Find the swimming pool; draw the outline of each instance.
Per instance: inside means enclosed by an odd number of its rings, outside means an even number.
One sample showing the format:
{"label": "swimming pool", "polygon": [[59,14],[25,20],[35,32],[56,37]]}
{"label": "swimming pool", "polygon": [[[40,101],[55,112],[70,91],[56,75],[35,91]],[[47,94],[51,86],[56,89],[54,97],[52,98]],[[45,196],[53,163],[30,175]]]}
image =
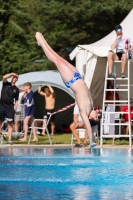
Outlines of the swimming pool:
{"label": "swimming pool", "polygon": [[0,200],[10,199],[17,200],[118,200],[133,200],[133,150],[123,149],[94,149],[90,150],[86,148],[19,148],[0,148]]}

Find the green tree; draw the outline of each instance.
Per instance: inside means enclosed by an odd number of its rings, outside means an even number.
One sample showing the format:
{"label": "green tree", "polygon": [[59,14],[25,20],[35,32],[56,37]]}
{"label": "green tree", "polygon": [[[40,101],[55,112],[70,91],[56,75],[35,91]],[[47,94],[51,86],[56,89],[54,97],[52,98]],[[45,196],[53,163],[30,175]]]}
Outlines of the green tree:
{"label": "green tree", "polygon": [[83,0],[73,0],[69,1],[61,0],[60,1],[50,0],[49,2],[45,1],[42,1],[42,5],[40,9],[40,21],[43,26],[41,30],[51,45],[57,49],[59,49],[64,46],[71,46],[75,47],[79,44],[90,44],[100,39],[105,36],[113,30],[115,25],[120,23],[127,15],[133,6],[133,2],[129,1],[119,0],[118,1],[112,0]]}
{"label": "green tree", "polygon": [[[133,6],[133,2],[128,0],[127,1],[121,0],[94,0],[46,0],[8,0],[5,2],[4,0],[0,0],[0,5],[2,5],[0,11],[0,62],[1,74],[5,74],[13,71],[19,73],[19,74],[24,73],[31,71],[45,70],[50,69],[55,69],[54,64],[49,61],[45,56],[41,48],[37,45],[36,41],[35,36],[36,31],[40,31],[43,34],[50,45],[54,50],[66,59],[70,61],[68,47],[75,48],[79,44],[90,44],[102,38],[112,31],[115,25],[120,23],[127,15]],[[35,60],[45,60],[45,62],[34,63]]]}
{"label": "green tree", "polygon": [[[41,68],[45,69],[44,65],[41,63],[39,64],[34,62],[38,57],[38,51],[34,35],[32,31],[31,32],[32,24],[34,27],[34,18],[26,11],[28,11],[28,7],[29,6],[20,4],[18,1],[14,0],[7,0],[6,2],[2,0],[0,0],[0,3],[2,6],[0,10],[0,16],[1,20],[0,27],[0,63],[1,75],[12,72],[13,71],[19,73],[19,74],[31,71],[40,70],[40,67]],[[35,10],[34,3],[31,10]]]}

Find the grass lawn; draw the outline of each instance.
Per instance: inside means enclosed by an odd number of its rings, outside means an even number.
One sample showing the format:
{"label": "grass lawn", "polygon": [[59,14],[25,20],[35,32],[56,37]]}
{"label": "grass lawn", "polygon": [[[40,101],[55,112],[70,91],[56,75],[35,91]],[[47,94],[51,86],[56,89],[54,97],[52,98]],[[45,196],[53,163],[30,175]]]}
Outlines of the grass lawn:
{"label": "grass lawn", "polygon": [[[52,141],[53,144],[70,144],[71,140],[71,138],[72,134],[70,133],[69,135],[68,133],[66,134],[67,133],[57,134],[57,133],[53,136],[50,135],[50,137]],[[49,144],[49,140],[47,135],[43,136],[42,135],[38,135],[38,141],[34,142],[36,141],[32,142],[33,137],[32,136],[30,144],[40,145]],[[18,140],[18,137],[14,136],[16,137],[13,137],[12,142],[13,140],[13,144],[26,144],[28,143],[28,139],[27,142],[23,142]],[[7,144],[7,141],[3,140],[3,144]],[[5,137],[8,141],[8,137],[6,136]],[[29,140],[29,136],[28,134],[28,138]]]}
{"label": "grass lawn", "polygon": [[[52,142],[52,144],[71,144],[71,140],[72,134],[70,133],[55,133],[55,135],[53,136],[50,135]],[[30,144],[41,145],[49,144],[48,136],[46,135],[44,136],[38,135],[38,141],[36,142],[32,142],[32,140]],[[122,139],[115,139],[114,144],[117,145],[127,145],[129,144],[129,140],[127,138],[127,140],[120,138]],[[13,144],[27,144],[28,142],[29,141],[25,142],[19,141],[17,137],[13,137]],[[107,139],[105,140],[104,138],[103,143],[104,144],[112,144],[112,139]],[[7,144],[7,141],[3,140],[3,144]],[[74,140],[73,144],[77,143],[76,142],[76,140]],[[9,139],[7,138],[9,137],[5,136],[7,140]],[[98,140],[96,140],[96,143],[98,143]],[[83,140],[82,141],[83,143]],[[88,143],[89,145],[89,142]]]}

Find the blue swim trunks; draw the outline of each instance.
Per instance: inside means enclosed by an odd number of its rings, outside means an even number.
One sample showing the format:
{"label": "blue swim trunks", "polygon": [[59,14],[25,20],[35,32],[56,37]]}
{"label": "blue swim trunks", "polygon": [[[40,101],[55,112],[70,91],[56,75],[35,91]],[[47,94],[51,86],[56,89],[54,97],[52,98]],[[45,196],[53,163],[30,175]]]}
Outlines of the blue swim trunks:
{"label": "blue swim trunks", "polygon": [[77,72],[74,72],[74,77],[68,82],[64,84],[69,88],[70,88],[71,84],[73,84],[76,80],[81,79],[82,79],[81,75]]}

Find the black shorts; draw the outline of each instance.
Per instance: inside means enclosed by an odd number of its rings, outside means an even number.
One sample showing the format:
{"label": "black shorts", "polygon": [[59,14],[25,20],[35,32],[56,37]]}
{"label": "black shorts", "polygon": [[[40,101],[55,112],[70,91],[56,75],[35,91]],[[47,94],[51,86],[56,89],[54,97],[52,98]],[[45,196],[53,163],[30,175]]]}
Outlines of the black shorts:
{"label": "black shorts", "polygon": [[[48,119],[50,115],[46,114],[49,112],[51,113],[55,112],[55,109],[46,109],[44,110],[44,114],[43,118]],[[52,116],[50,120],[52,122],[56,121],[55,120],[55,114],[53,115]]]}
{"label": "black shorts", "polygon": [[14,121],[14,117],[15,111],[13,105],[12,107],[8,107],[1,105],[0,106],[0,121],[3,122],[4,122],[5,118],[6,118],[7,122],[13,122]]}
{"label": "black shorts", "polygon": [[91,126],[92,127],[97,125],[99,121],[97,121],[93,119],[89,119]]}
{"label": "black shorts", "polygon": [[122,54],[125,52],[121,53],[116,53],[119,59],[120,60],[121,60]]}

